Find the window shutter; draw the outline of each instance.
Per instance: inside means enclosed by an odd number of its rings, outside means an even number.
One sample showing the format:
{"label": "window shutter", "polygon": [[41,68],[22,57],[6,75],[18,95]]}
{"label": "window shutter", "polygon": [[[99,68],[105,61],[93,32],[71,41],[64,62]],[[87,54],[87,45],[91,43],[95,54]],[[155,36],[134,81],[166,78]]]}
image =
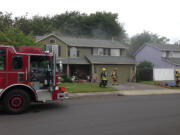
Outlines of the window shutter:
{"label": "window shutter", "polygon": [[79,57],[79,50],[77,50],[77,57]]}
{"label": "window shutter", "polygon": [[120,51],[120,56],[124,55],[121,53],[123,52],[121,48],[119,51]]}
{"label": "window shutter", "polygon": [[103,52],[104,57],[106,54],[106,49],[104,47]]}
{"label": "window shutter", "polygon": [[111,55],[110,50],[109,48],[108,50],[108,56],[110,56]]}
{"label": "window shutter", "polygon": [[68,56],[70,56],[70,48],[68,46]]}
{"label": "window shutter", "polygon": [[54,46],[50,45],[45,45],[46,52],[47,51],[52,52],[52,47]]}
{"label": "window shutter", "polygon": [[58,46],[58,56],[61,56],[61,46]]}
{"label": "window shutter", "polygon": [[91,55],[93,55],[93,48],[91,48]]}

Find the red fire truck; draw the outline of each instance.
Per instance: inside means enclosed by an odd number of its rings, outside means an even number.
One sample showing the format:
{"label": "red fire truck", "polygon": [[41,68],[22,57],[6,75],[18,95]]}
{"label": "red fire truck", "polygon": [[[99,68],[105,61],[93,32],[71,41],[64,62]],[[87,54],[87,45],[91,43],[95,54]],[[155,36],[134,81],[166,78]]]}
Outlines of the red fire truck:
{"label": "red fire truck", "polygon": [[68,94],[64,87],[58,87],[58,81],[56,65],[56,57],[54,53],[43,52],[41,48],[24,46],[19,47],[18,51],[12,46],[4,45],[0,45],[0,101],[7,112],[14,113],[21,113],[27,110],[31,102],[42,102],[58,100],[59,101],[63,101],[68,98]]}

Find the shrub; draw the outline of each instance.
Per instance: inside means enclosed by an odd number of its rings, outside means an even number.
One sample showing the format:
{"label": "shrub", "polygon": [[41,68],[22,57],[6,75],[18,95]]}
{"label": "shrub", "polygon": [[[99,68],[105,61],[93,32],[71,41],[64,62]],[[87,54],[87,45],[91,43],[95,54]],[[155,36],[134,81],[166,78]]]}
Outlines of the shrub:
{"label": "shrub", "polygon": [[137,81],[152,81],[153,79],[153,64],[152,63],[147,61],[145,61],[141,62],[137,67],[136,78]]}
{"label": "shrub", "polygon": [[62,82],[72,82],[72,77],[68,76],[65,74],[62,76]]}

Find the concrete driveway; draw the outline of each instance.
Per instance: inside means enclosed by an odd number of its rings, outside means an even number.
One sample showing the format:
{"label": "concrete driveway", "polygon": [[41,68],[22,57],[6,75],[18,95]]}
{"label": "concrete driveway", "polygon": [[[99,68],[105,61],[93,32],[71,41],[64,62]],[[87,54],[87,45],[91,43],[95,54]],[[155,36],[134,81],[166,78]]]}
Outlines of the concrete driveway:
{"label": "concrete driveway", "polygon": [[169,88],[167,88],[154,85],[150,85],[146,84],[138,83],[126,82],[128,83],[121,83],[118,85],[111,86],[119,90],[123,90],[121,91],[126,90],[160,90],[163,89],[161,90],[167,89]]}

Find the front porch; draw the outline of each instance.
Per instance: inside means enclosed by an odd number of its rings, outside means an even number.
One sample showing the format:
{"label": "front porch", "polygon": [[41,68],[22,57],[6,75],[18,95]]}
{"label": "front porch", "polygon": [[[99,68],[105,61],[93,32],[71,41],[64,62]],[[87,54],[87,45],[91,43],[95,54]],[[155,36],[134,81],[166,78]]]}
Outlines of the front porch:
{"label": "front porch", "polygon": [[73,79],[78,80],[85,80],[90,81],[91,79],[91,66],[90,64],[86,65],[80,64],[69,64],[69,65],[67,64],[63,64],[63,73],[68,75],[72,77]]}

